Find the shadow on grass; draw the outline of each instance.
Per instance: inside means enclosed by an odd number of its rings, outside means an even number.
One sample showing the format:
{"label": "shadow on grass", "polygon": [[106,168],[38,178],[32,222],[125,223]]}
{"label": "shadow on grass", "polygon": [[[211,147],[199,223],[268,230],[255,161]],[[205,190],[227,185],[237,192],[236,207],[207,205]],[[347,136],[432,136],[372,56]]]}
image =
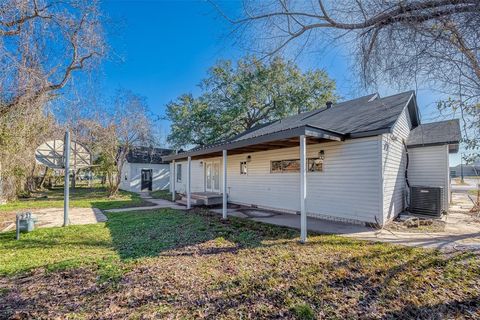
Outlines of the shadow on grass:
{"label": "shadow on grass", "polygon": [[[83,207],[81,208],[93,207],[101,209],[107,209],[133,207],[153,205],[141,198],[138,194],[121,190],[117,198],[109,198],[107,189],[103,187],[79,187],[70,190],[70,205],[73,207]],[[63,188],[57,188],[36,192],[32,197],[20,199],[8,203],[0,207],[0,212],[18,211],[27,209],[46,208],[54,207],[58,208],[63,206],[64,195],[63,194]]]}
{"label": "shadow on grass", "polygon": [[[232,217],[227,220],[222,220],[216,215],[200,210],[185,212],[172,209],[163,209],[161,210],[136,212],[132,211],[121,213],[107,213],[108,221],[106,225],[110,232],[114,248],[122,259],[136,259],[144,257],[156,257],[160,255],[171,255],[218,254],[228,252],[235,252],[242,248],[256,247],[264,245],[263,242],[268,240],[293,239],[299,235],[292,229],[269,225]],[[169,250],[190,248],[202,244],[202,246],[193,250],[180,250],[173,252]],[[215,245],[210,247],[203,244],[215,240]]]}

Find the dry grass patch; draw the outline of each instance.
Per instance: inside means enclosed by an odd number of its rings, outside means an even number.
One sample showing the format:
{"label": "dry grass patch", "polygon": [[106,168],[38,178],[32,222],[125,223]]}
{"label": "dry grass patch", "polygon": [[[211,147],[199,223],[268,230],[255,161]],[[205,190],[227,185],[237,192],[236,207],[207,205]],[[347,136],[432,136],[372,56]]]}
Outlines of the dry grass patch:
{"label": "dry grass patch", "polygon": [[[445,254],[435,251],[353,240],[335,236],[312,235],[306,245],[298,244],[297,231],[234,218],[224,222],[218,217],[199,211],[187,213],[171,210],[109,214],[109,223],[95,225],[98,229],[82,235],[94,242],[83,245],[80,256],[75,254],[75,247],[70,247],[71,253],[62,252],[62,261],[45,256],[36,258],[37,263],[29,263],[34,257],[27,244],[14,244],[3,238],[0,247],[0,256],[8,255],[8,264],[15,263],[19,266],[18,270],[3,270],[0,287],[5,288],[0,297],[4,317],[15,316],[29,318],[176,318],[187,319],[206,318],[235,319],[284,318],[288,319],[339,318],[383,318],[398,319],[477,318],[480,314],[480,263],[478,257],[469,253]],[[63,250],[62,235],[57,233],[55,249]],[[64,231],[66,238],[72,228],[56,228]],[[36,239],[36,232],[29,235],[32,245]],[[9,250],[3,245],[3,240],[9,243]]]}

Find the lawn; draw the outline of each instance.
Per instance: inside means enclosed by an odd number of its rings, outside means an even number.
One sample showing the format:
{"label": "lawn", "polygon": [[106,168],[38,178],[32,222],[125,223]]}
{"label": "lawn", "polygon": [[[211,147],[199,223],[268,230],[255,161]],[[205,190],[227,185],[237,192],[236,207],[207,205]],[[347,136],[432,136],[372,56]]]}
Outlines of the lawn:
{"label": "lawn", "polygon": [[170,200],[172,199],[172,195],[170,191],[166,190],[158,190],[156,191],[150,192],[150,195],[154,198],[162,199],[166,200]]}
{"label": "lawn", "polygon": [[[114,198],[109,198],[107,190],[102,187],[96,187],[92,188],[84,187],[78,187],[70,190],[70,206],[83,208],[94,207],[101,209],[106,209],[142,206],[145,202],[138,194],[122,191]],[[59,187],[33,194],[31,198],[21,199],[7,203],[6,205],[0,205],[0,214],[3,212],[42,208],[53,207],[63,207],[63,187]]]}
{"label": "lawn", "polygon": [[306,245],[298,244],[298,231],[254,222],[249,220],[232,218],[226,221],[199,209],[188,212],[165,209],[163,210],[108,214],[109,221],[101,224],[42,229],[23,235],[21,241],[14,241],[12,232],[0,235],[0,317],[39,318],[174,318],[189,319],[200,318],[249,319],[270,318],[301,319],[326,318],[413,318],[426,319],[480,317],[480,263],[478,257],[470,253],[443,254],[435,251],[353,240],[336,236],[312,235]]}
{"label": "lawn", "polygon": [[[154,198],[167,200],[171,201],[172,197],[172,193],[168,190],[158,190],[156,191],[150,192],[150,195]],[[182,197],[178,194],[176,194],[176,199],[180,199]]]}

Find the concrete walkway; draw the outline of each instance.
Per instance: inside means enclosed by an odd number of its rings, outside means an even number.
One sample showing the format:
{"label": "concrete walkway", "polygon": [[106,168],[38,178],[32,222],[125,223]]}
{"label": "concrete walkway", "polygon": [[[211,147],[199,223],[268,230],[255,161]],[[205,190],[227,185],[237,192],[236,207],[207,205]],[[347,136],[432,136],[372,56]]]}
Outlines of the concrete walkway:
{"label": "concrete walkway", "polygon": [[140,197],[145,200],[153,204],[154,205],[148,206],[138,207],[134,207],[118,209],[113,209],[105,210],[103,211],[111,213],[120,212],[136,211],[151,210],[166,208],[169,208],[181,210],[186,210],[186,207],[177,204],[167,200],[161,199],[156,199],[150,196],[151,195],[147,192],[141,192],[143,193],[139,193]]}
{"label": "concrete walkway", "polygon": [[[78,225],[93,224],[107,221],[107,217],[102,212],[102,211],[96,208],[69,208],[69,225]],[[37,220],[35,224],[35,228],[48,227],[58,227],[63,226],[64,214],[63,208],[46,208],[40,209],[27,210],[34,215]],[[15,230],[15,221],[13,221],[1,232]]]}

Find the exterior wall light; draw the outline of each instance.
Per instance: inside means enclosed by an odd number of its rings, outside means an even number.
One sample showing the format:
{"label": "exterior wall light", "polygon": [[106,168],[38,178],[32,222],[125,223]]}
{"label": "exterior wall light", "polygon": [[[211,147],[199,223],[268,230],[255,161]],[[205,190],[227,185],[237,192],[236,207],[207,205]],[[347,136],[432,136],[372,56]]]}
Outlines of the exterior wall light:
{"label": "exterior wall light", "polygon": [[324,150],[320,150],[318,154],[318,158],[321,160],[324,160],[325,158],[325,154]]}
{"label": "exterior wall light", "polygon": [[246,162],[251,162],[251,155],[248,155],[246,158]]}

